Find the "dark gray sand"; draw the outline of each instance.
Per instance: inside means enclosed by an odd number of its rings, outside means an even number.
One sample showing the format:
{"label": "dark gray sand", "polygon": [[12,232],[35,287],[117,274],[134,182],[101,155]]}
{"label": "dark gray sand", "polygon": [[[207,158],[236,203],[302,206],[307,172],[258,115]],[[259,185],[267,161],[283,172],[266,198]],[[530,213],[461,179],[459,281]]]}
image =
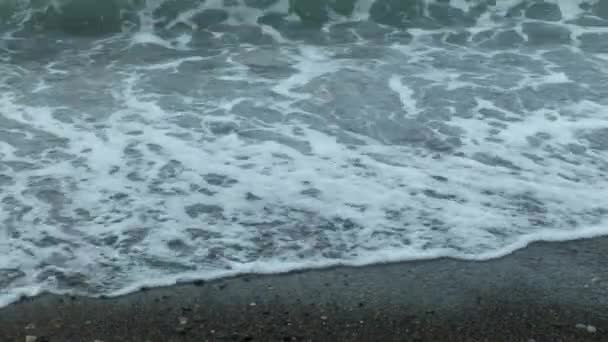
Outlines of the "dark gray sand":
{"label": "dark gray sand", "polygon": [[25,300],[0,310],[0,341],[26,341],[27,336],[36,341],[275,341],[492,341],[608,341],[608,237],[562,243],[537,243],[504,258],[483,262],[475,262],[443,259],[354,268],[337,268],[268,276],[254,275],[201,283],[146,290],[119,298],[99,299],[45,295]]}

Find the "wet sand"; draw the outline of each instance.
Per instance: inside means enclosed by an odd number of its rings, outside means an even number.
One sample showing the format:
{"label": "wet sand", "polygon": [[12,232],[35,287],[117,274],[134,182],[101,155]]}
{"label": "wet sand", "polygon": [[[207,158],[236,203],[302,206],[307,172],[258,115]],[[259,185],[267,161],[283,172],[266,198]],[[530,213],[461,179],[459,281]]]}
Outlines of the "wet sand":
{"label": "wet sand", "polygon": [[608,341],[608,237],[561,243],[537,243],[504,258],[482,262],[442,259],[352,268],[345,267],[297,272],[280,275],[250,275],[215,281],[146,290],[118,298],[102,299],[47,295],[25,300],[0,310],[0,341],[26,341],[27,336],[36,341],[255,341],[531,341]]}

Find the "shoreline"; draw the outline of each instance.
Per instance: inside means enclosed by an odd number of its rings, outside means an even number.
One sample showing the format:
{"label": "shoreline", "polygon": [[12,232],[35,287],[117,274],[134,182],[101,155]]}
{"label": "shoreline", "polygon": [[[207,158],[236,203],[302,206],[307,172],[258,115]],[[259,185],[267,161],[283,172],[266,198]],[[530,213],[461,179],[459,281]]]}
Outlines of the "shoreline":
{"label": "shoreline", "polygon": [[27,336],[37,337],[37,341],[343,341],[606,341],[608,337],[608,236],[564,242],[537,242],[504,257],[485,261],[468,261],[445,258],[355,267],[344,266],[271,275],[243,275],[210,281],[147,289],[126,295],[112,298],[94,298],[45,294],[23,300],[0,309],[0,341],[25,341]]}

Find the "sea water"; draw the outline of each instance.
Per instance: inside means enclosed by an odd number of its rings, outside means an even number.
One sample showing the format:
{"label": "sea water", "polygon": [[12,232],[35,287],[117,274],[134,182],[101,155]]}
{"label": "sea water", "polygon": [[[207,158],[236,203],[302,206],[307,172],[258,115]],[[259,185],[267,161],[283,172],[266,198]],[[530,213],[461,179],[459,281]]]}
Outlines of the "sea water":
{"label": "sea water", "polygon": [[209,279],[248,272],[269,273],[335,265],[358,265],[446,256],[477,260],[502,256],[537,240],[564,240],[608,234],[608,1],[460,0],[223,0],[0,0],[0,305],[45,291],[96,296],[127,293],[143,287],[197,279]]}

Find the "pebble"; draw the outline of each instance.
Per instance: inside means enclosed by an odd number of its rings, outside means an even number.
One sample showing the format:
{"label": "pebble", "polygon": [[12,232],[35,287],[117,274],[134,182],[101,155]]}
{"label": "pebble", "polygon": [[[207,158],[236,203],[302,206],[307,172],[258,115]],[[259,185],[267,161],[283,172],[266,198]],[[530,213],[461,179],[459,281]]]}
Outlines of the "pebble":
{"label": "pebble", "polygon": [[35,342],[37,341],[37,337],[35,336],[29,335],[25,337],[25,342]]}
{"label": "pebble", "polygon": [[576,328],[581,329],[583,329],[590,333],[595,333],[597,332],[597,328],[591,325],[587,325],[579,323],[580,324],[576,324]]}
{"label": "pebble", "polygon": [[324,315],[319,318],[322,320],[327,320],[328,318],[328,317]]}
{"label": "pebble", "polygon": [[255,302],[251,302],[249,305],[249,306],[253,307],[257,305]]}
{"label": "pebble", "polygon": [[62,327],[63,325],[63,320],[59,319],[54,319],[56,320],[52,320],[51,322],[56,329],[58,329]]}
{"label": "pebble", "polygon": [[188,319],[185,317],[179,317],[179,321],[180,325],[186,325],[188,323]]}

